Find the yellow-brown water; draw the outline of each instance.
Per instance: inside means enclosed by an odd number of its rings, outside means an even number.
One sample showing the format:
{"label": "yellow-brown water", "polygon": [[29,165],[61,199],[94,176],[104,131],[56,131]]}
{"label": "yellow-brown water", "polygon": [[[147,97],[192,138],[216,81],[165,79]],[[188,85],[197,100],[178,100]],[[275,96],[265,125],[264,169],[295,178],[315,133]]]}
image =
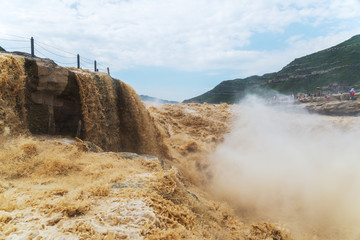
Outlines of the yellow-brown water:
{"label": "yellow-brown water", "polygon": [[[3,132],[5,125],[13,134],[22,133],[28,130],[33,131],[38,134],[49,133],[56,134],[62,134],[60,126],[67,126],[66,135],[77,136],[82,139],[90,141],[108,151],[126,151],[167,157],[167,149],[163,144],[162,138],[148,112],[138,96],[130,86],[118,80],[112,79],[109,75],[101,73],[92,73],[85,70],[70,68],[62,68],[51,62],[31,59],[9,54],[0,54],[1,68],[0,81],[1,119],[0,126]],[[73,106],[78,104],[81,106],[79,110]],[[64,90],[59,90],[59,86],[64,86]]]}
{"label": "yellow-brown water", "polygon": [[[180,163],[179,154],[172,157],[163,143],[163,138],[171,136],[162,134],[161,126],[146,109],[137,95],[129,86],[119,81],[111,81],[106,74],[94,74],[83,70],[69,69],[76,77],[81,103],[81,137],[109,150],[114,149],[150,154],[165,158],[166,169],[163,168],[160,160],[146,156],[105,152],[95,153],[90,151],[93,147],[79,139],[40,135],[32,136],[26,127],[31,124],[36,129],[46,129],[48,123],[53,126],[56,119],[55,100],[62,106],[56,92],[49,102],[45,97],[49,95],[36,92],[41,97],[39,102],[26,102],[25,97],[31,100],[32,93],[24,93],[26,84],[32,84],[33,91],[43,91],[35,85],[41,80],[34,60],[27,60],[23,57],[1,54],[1,101],[0,174],[0,239],[181,239],[213,239],[224,237],[231,239],[241,235],[244,227],[226,204],[209,200],[204,192],[192,185],[185,186],[182,182],[183,178],[179,171],[171,166],[172,160]],[[42,63],[42,75],[53,71],[54,65],[50,63]],[[31,118],[27,118],[26,104],[36,104],[36,112],[31,112]],[[183,151],[197,152],[192,140]],[[46,118],[34,123],[30,121],[39,113]],[[74,92],[77,86],[72,83],[72,89],[65,88],[65,92]],[[55,84],[56,79],[50,79],[49,84]],[[62,76],[61,81],[67,79]]]}
{"label": "yellow-brown water", "polygon": [[[295,112],[287,112],[251,102],[244,103],[240,106],[201,104],[172,104],[146,108],[131,87],[119,81],[113,81],[107,74],[95,74],[84,70],[69,69],[76,78],[81,102],[82,140],[68,137],[41,135],[32,136],[27,129],[29,121],[24,94],[25,83],[31,76],[24,69],[24,58],[5,54],[1,56],[0,90],[0,239],[248,239],[310,239],[357,239],[359,222],[357,203],[360,196],[356,147],[359,137],[359,120],[355,117],[323,117]],[[134,152],[153,155],[161,158],[126,153],[104,152],[91,152],[94,148],[86,139],[107,150]]]}
{"label": "yellow-brown water", "polygon": [[[208,105],[204,108],[200,105],[168,105],[161,109],[152,108],[154,120],[159,126],[166,126],[169,134],[165,142],[171,146],[170,151],[174,156],[172,160],[167,161],[165,170],[161,167],[160,160],[141,157],[132,158],[119,153],[99,153],[89,152],[85,143],[69,139],[49,137],[21,137],[2,136],[2,146],[0,152],[0,178],[1,182],[0,191],[0,238],[9,239],[53,239],[57,238],[74,239],[261,239],[265,236],[281,237],[280,239],[289,239],[287,231],[280,231],[281,227],[274,224],[264,224],[244,225],[225,202],[212,201],[209,195],[195,184],[204,184],[204,178],[195,176],[187,181],[186,177],[198,171],[194,169],[190,171],[181,166],[202,166],[198,170],[207,169],[199,163],[202,151],[206,156],[216,145],[216,141],[221,141],[222,136],[228,128],[221,128],[229,119],[229,106],[221,105],[217,114],[218,106]],[[210,119],[203,118],[209,125],[209,129],[200,130],[198,125],[201,121],[201,114],[212,115]],[[180,134],[183,127],[187,129],[181,136],[177,136],[172,143],[171,135]],[[164,124],[163,118],[173,119],[171,125]],[[187,155],[192,163],[186,164]],[[205,148],[208,143],[213,143],[211,147]],[[169,165],[177,165],[178,169]]]}
{"label": "yellow-brown water", "polygon": [[119,150],[161,156],[167,156],[167,149],[162,143],[163,141],[148,112],[135,92],[130,86],[123,82],[117,81],[113,81],[109,75],[101,73],[94,74],[86,71],[69,68],[76,74],[76,78],[79,86],[85,134],[85,139],[90,141],[108,150],[119,151]]}
{"label": "yellow-brown water", "polygon": [[26,113],[24,105],[25,104],[24,83],[25,73],[24,75],[23,65],[24,61],[23,58],[6,55],[0,57],[0,125],[0,132],[9,131],[10,128],[17,129],[17,132],[22,132],[26,131]]}
{"label": "yellow-brown water", "polygon": [[226,204],[209,200],[206,194],[193,186],[185,187],[178,178],[179,174],[176,169],[163,170],[158,160],[149,160],[143,157],[132,160],[115,153],[95,153],[84,151],[83,143],[64,139],[20,137],[14,139],[3,137],[0,155],[0,171],[1,175],[0,196],[0,238],[11,239],[53,239],[57,238],[74,239],[218,239],[236,239],[240,236],[246,237],[253,229],[243,225]]}

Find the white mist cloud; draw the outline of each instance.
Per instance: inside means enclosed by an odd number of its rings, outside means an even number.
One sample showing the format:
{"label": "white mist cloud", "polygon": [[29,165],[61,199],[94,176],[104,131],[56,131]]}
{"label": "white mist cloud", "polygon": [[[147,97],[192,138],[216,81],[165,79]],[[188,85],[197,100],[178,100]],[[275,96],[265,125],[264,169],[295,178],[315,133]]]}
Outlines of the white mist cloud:
{"label": "white mist cloud", "polygon": [[322,239],[358,239],[360,235],[360,209],[359,205],[360,197],[360,176],[358,172],[360,166],[358,149],[360,136],[360,122],[358,118],[350,117],[327,117],[307,114],[306,112],[288,112],[266,106],[259,99],[253,98],[240,104],[237,119],[230,134],[226,137],[224,142],[217,150],[211,158],[214,165],[214,173],[213,186],[214,192],[218,197],[225,198],[237,208],[239,214],[254,220],[267,221],[278,221],[291,227],[293,231],[298,231],[302,234],[317,235]]}

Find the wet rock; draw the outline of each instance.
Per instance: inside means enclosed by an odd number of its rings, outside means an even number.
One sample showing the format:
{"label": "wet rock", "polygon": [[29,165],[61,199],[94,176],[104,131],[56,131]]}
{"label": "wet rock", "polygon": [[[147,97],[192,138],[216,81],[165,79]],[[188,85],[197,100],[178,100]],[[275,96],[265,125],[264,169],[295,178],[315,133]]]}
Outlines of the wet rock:
{"label": "wet rock", "polygon": [[[8,119],[7,124],[14,122],[12,129],[19,129],[19,125],[33,134],[43,134],[76,137],[93,143],[107,151],[117,152],[122,151],[135,152],[141,154],[149,154],[169,158],[167,147],[163,143],[163,139],[149,113],[140,98],[130,86],[104,73],[94,72],[82,69],[68,68],[59,66],[52,60],[29,56],[27,53],[14,52],[10,53],[0,53],[0,58],[4,60],[1,65],[1,69],[7,70],[6,75],[2,72],[6,79],[5,83],[11,87],[6,88],[9,92],[5,106],[11,106],[8,116],[14,115],[13,119]],[[1,113],[3,109],[0,109],[0,121],[6,120]],[[5,131],[0,125],[0,133]]]}
{"label": "wet rock", "polygon": [[360,101],[336,101],[327,103],[326,102],[320,103],[308,103],[306,107],[310,112],[316,112],[322,114],[328,115],[347,116],[355,116],[360,115]]}

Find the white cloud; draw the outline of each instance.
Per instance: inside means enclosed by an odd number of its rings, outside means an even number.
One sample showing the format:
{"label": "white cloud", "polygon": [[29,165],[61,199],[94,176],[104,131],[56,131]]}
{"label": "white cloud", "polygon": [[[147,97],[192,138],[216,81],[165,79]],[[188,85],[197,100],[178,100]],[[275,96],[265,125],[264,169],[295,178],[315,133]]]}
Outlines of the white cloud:
{"label": "white cloud", "polygon": [[[360,29],[347,29],[345,21],[350,20],[359,23],[360,4],[358,0],[306,0],[300,1],[270,0],[169,0],[130,0],[126,1],[102,0],[57,0],[49,1],[45,0],[29,1],[2,1],[2,13],[0,17],[0,34],[14,34],[27,37],[33,36],[38,40],[65,50],[90,57],[111,66],[113,70],[138,66],[162,66],[186,70],[199,70],[229,68],[238,69],[242,74],[253,73],[263,73],[276,70],[294,58],[330,46],[329,43],[336,43],[358,33]],[[328,22],[337,23],[332,28],[332,32],[327,33],[322,37],[303,39],[289,36],[289,42],[284,42],[284,49],[275,51],[246,51],[241,49],[249,44],[254,34],[270,32],[282,34],[291,23],[304,23],[317,26]],[[342,36],[337,36],[341,30]]]}

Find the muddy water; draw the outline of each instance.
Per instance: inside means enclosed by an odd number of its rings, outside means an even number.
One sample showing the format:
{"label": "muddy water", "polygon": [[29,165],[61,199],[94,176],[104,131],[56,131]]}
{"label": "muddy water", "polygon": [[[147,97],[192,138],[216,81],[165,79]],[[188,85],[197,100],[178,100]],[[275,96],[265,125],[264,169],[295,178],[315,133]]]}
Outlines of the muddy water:
{"label": "muddy water", "polygon": [[291,238],[287,230],[279,225],[268,223],[254,223],[247,225],[242,222],[225,202],[213,200],[200,186],[204,185],[209,164],[203,158],[222,141],[224,134],[230,129],[226,126],[231,120],[230,108],[226,105],[183,105],[179,104],[150,109],[151,115],[169,147],[172,158],[167,161],[164,170],[158,159],[144,156],[116,153],[92,153],[85,143],[71,139],[48,137],[13,137],[4,133],[1,138],[0,160],[0,239],[169,239],[262,239],[269,237],[286,240]]}
{"label": "muddy water", "polygon": [[109,75],[101,73],[93,73],[81,70],[70,68],[75,73],[79,89],[82,108],[83,135],[83,139],[94,143],[106,150],[115,151],[125,151],[167,157],[167,150],[163,143],[163,141],[148,112],[138,96],[131,87],[123,82],[112,79]]}
{"label": "muddy water", "polygon": [[[205,192],[188,182],[184,184],[186,169],[172,168],[172,162],[185,162],[186,156],[193,156],[194,163],[189,165],[204,168],[199,160],[201,155],[202,143],[197,144],[195,140],[204,137],[213,148],[220,137],[208,130],[206,136],[199,134],[199,126],[212,121],[203,119],[200,115],[193,117],[195,110],[185,109],[186,117],[179,119],[177,114],[184,110],[177,109],[165,118],[170,119],[174,115],[174,131],[179,133],[177,126],[185,125],[191,130],[184,146],[175,142],[171,143],[171,154],[163,144],[163,141],[171,142],[161,127],[166,125],[147,111],[140,99],[131,87],[104,74],[94,74],[83,70],[69,69],[68,78],[56,79],[57,73],[52,62],[43,63],[41,73],[35,60],[3,54],[1,58],[1,115],[0,150],[0,239],[217,239],[221,237],[233,239],[250,234],[252,227],[245,227],[226,204],[209,200]],[[97,153],[91,152],[91,145],[78,139],[46,135],[31,136],[28,126],[40,133],[48,133],[48,123],[56,134],[61,122],[56,113],[66,114],[61,120],[74,116],[82,120],[81,139],[91,141],[107,150],[135,152],[165,157],[165,169],[158,158],[126,153],[102,152]],[[45,92],[38,85],[40,81],[46,87],[45,76],[55,84],[68,82],[62,93]],[[70,107],[78,98],[81,104],[80,114]],[[31,90],[36,91],[38,99],[47,101],[32,102],[32,94]],[[67,129],[74,130],[74,120]]]}
{"label": "muddy water", "polygon": [[360,223],[358,203],[360,199],[358,170],[359,118],[326,117],[297,112],[288,112],[263,106],[258,100],[246,102],[239,106],[200,104],[179,104],[145,108],[138,96],[131,87],[104,74],[96,74],[82,70],[70,69],[69,76],[75,76],[81,105],[82,139],[91,141],[107,150],[135,152],[163,156],[164,164],[159,159],[146,156],[108,152],[94,153],[86,142],[72,138],[48,136],[30,136],[27,127],[31,120],[24,90],[25,82],[36,78],[36,71],[24,70],[24,58],[1,54],[0,94],[0,239],[238,239],[292,239],[289,230],[299,239],[359,239],[358,227]]}
{"label": "muddy water", "polygon": [[0,61],[1,65],[0,72],[0,132],[9,131],[13,134],[28,132],[39,134],[64,135],[73,137],[77,136],[83,140],[90,141],[107,151],[124,151],[155,155],[161,157],[168,157],[167,149],[163,142],[162,137],[141,100],[130,86],[103,73],[94,73],[84,70],[72,68],[63,68],[58,66],[50,60],[33,59],[9,54],[0,54]]}
{"label": "muddy water", "polygon": [[19,132],[25,132],[27,127],[26,124],[26,111],[24,106],[25,104],[24,83],[25,75],[23,67],[24,63],[24,59],[20,57],[16,57],[9,55],[0,55],[0,123],[0,132],[9,131],[10,128],[15,129]]}
{"label": "muddy water", "polygon": [[180,180],[176,169],[163,170],[159,160],[139,156],[135,158],[115,153],[90,153],[82,143],[67,139],[17,137],[2,139],[0,154],[0,239],[156,239],[216,239],[222,236],[228,239],[234,239],[247,233],[245,228],[227,205],[208,200],[205,194],[198,189],[186,187]]}

